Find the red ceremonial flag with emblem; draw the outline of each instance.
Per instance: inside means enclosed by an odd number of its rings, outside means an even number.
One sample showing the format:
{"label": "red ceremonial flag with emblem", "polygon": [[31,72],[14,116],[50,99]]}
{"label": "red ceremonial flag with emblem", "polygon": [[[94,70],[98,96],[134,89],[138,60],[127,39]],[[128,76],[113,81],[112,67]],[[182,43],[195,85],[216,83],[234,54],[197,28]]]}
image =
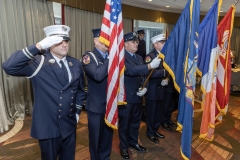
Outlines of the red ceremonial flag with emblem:
{"label": "red ceremonial flag with emblem", "polygon": [[118,123],[118,113],[117,106],[120,105],[126,104],[125,100],[126,98],[124,84],[124,45],[123,34],[122,11],[121,0],[107,0],[106,3],[102,23],[100,35],[100,41],[109,47],[109,54],[108,77],[107,100],[105,121],[107,125],[113,128],[117,129]]}
{"label": "red ceremonial flag with emblem", "polygon": [[216,123],[218,123],[222,121],[222,115],[225,115],[227,111],[228,107],[230,92],[231,69],[231,64],[230,57],[231,59],[230,52],[230,40],[232,32],[235,10],[235,6],[232,6],[227,13],[218,26],[218,51],[219,59],[218,57],[217,77],[216,98],[217,102],[216,113],[215,112],[216,118]]}

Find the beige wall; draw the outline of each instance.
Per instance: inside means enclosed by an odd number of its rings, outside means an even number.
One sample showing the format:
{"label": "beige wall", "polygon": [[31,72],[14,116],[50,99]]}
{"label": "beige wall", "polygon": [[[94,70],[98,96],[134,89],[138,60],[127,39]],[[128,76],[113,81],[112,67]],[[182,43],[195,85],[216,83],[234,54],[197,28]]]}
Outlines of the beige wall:
{"label": "beige wall", "polygon": [[[165,12],[157,11],[130,6],[122,4],[123,16],[123,18],[132,19],[149,21],[162,23],[175,24],[177,21],[180,15],[181,14],[175,13]],[[80,9],[103,14],[104,9],[106,1],[107,0],[48,0],[51,1],[61,3],[65,5]],[[240,17],[235,17],[234,22],[234,23],[235,28],[236,26],[240,27]],[[205,16],[201,16],[201,19],[205,18],[203,17]],[[221,20],[223,17],[218,18]]]}

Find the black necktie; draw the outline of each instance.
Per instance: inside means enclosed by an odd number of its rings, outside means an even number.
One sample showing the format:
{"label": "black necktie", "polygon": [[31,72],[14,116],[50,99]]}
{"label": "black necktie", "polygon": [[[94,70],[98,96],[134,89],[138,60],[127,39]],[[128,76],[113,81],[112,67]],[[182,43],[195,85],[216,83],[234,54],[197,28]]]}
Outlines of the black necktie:
{"label": "black necktie", "polygon": [[67,69],[62,60],[60,60],[61,66],[63,67],[61,67],[63,71],[66,81],[66,83],[70,83],[69,82],[68,72]]}
{"label": "black necktie", "polygon": [[137,59],[135,54],[133,54],[133,58],[136,59]]}

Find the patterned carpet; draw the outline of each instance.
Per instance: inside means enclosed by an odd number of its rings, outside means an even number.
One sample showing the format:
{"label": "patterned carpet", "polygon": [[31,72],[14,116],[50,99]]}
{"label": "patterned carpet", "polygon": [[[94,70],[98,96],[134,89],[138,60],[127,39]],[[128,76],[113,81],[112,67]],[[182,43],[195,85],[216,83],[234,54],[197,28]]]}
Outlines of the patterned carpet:
{"label": "patterned carpet", "polygon": [[[223,123],[217,126],[215,132],[215,139],[211,142],[199,138],[199,131],[201,120],[202,112],[196,112],[194,116],[194,122],[192,144],[192,156],[191,160],[201,160],[205,159],[210,160],[240,160],[240,94],[236,93],[231,95],[229,109],[227,115],[224,116]],[[37,140],[30,137],[29,134],[30,133],[31,117],[28,115],[22,123],[16,122],[12,130],[5,134],[0,136],[3,142],[0,141],[0,160],[36,160],[40,159],[40,154]],[[129,148],[130,158],[132,160],[173,160],[182,159],[179,151],[180,145],[181,134],[174,130],[168,131],[160,127],[159,132],[165,135],[166,139],[161,139],[159,144],[151,142],[146,136],[146,126],[144,122],[142,122],[139,134],[139,142],[148,149],[146,153],[139,153]],[[88,147],[88,134],[86,113],[84,110],[80,117],[80,121],[78,125],[77,132],[76,160],[89,160],[90,158]],[[112,151],[111,156],[111,160],[120,160],[122,159],[120,155],[118,145],[119,143],[117,131],[115,131],[114,134]],[[177,112],[174,112],[173,117],[173,121],[176,121]],[[199,109],[199,104],[196,103],[195,107]],[[7,134],[11,135],[5,140]],[[16,132],[14,128],[21,131]],[[14,134],[9,134],[9,132],[13,132]]]}

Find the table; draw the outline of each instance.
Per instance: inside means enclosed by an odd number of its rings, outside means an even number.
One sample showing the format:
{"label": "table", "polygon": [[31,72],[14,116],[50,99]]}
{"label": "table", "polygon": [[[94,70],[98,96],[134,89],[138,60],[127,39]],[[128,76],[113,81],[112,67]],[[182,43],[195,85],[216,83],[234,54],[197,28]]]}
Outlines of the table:
{"label": "table", "polygon": [[231,83],[230,82],[231,86],[231,91],[235,91],[237,90],[235,89],[240,90],[240,68],[232,68]]}

